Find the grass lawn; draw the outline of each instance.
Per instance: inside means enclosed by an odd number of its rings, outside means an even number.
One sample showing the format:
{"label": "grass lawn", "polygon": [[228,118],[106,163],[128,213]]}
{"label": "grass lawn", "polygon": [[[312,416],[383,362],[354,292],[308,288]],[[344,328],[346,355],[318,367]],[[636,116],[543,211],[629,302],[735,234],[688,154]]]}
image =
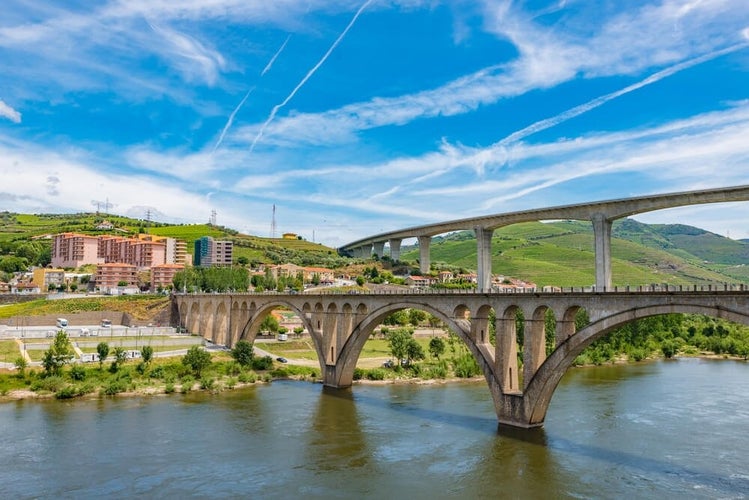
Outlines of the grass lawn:
{"label": "grass lawn", "polygon": [[[257,343],[257,347],[276,355],[294,359],[307,359],[316,360],[317,358],[312,340],[308,339],[280,342]],[[382,358],[391,356],[387,340],[381,339],[369,339],[366,343],[360,355],[360,359],[365,358]],[[428,347],[431,337],[414,337],[421,346],[428,357]]]}
{"label": "grass lawn", "polygon": [[4,340],[0,342],[0,362],[14,363],[17,358],[21,356],[18,344],[13,340]]}

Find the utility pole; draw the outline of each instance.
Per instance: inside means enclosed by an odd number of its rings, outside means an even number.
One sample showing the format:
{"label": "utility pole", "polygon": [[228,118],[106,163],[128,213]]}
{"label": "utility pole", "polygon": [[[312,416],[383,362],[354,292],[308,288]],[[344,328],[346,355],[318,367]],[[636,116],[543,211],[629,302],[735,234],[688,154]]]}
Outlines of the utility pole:
{"label": "utility pole", "polygon": [[276,237],[276,208],[275,204],[273,204],[272,211],[272,217],[270,235],[271,239]]}

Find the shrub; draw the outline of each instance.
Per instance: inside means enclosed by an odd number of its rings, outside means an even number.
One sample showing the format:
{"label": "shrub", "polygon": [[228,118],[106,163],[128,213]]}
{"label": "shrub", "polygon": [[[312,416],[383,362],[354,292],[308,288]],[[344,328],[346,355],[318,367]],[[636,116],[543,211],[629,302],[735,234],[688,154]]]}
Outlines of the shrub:
{"label": "shrub", "polygon": [[168,394],[175,392],[175,387],[173,383],[167,383],[165,387],[165,393]]}
{"label": "shrub", "polygon": [[79,395],[78,390],[74,385],[68,385],[61,388],[55,393],[55,398],[60,399],[68,399],[73,398]]}
{"label": "shrub", "polygon": [[232,362],[226,363],[224,367],[224,371],[226,375],[232,376],[236,376],[240,374],[242,370],[242,365],[237,362],[233,361]]}
{"label": "shrub", "polygon": [[66,384],[63,378],[55,375],[56,376],[49,376],[38,379],[35,380],[30,387],[32,391],[38,391],[42,390],[51,392],[55,392],[55,393],[65,386]]}
{"label": "shrub", "polygon": [[215,385],[215,382],[213,378],[206,377],[202,377],[200,381],[200,385],[201,389],[206,390],[210,390],[214,389]]}
{"label": "shrub", "polygon": [[70,373],[71,379],[77,381],[83,381],[86,377],[86,371],[84,367],[80,365],[75,365],[71,367]]}
{"label": "shrub", "polygon": [[165,371],[163,366],[157,366],[149,373],[149,377],[155,379],[163,379],[165,376]]}
{"label": "shrub", "polygon": [[469,353],[461,356],[453,361],[455,375],[460,378],[473,378],[481,373],[476,360]]}
{"label": "shrub", "polygon": [[271,372],[271,376],[274,378],[286,378],[289,376],[289,372],[286,369],[282,368],[277,368]]}
{"label": "shrub", "polygon": [[437,379],[445,379],[447,376],[447,367],[441,364],[433,367],[428,371],[428,378]]}
{"label": "shrub", "polygon": [[376,380],[383,380],[386,378],[386,374],[385,370],[379,368],[375,368],[367,371],[366,374],[367,379],[375,381]]}
{"label": "shrub", "polygon": [[118,379],[113,379],[104,387],[103,391],[105,395],[115,395],[126,391],[128,387],[127,381]]}
{"label": "shrub", "polygon": [[265,356],[260,358],[253,358],[252,365],[252,369],[262,371],[271,369],[273,366],[273,358],[269,356]]}
{"label": "shrub", "polygon": [[236,386],[237,380],[237,379],[231,377],[227,379],[226,383],[226,387],[230,389],[232,389]]}
{"label": "shrub", "polygon": [[637,362],[641,361],[647,357],[647,353],[645,349],[641,348],[632,348],[628,353],[629,360]]}
{"label": "shrub", "polygon": [[239,382],[244,383],[255,383],[257,379],[257,375],[253,372],[247,372],[245,373],[241,373],[238,378]]}
{"label": "shrub", "polygon": [[353,380],[360,380],[363,378],[365,373],[363,369],[359,368],[355,368],[354,371],[353,376]]}

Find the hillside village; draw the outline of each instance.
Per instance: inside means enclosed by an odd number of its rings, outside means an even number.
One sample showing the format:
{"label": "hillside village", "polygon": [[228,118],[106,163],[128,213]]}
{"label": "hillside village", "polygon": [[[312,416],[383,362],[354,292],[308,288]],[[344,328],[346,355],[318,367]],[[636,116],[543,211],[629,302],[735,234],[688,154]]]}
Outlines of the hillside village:
{"label": "hillside village", "polygon": [[[270,284],[280,291],[287,289],[300,291],[311,286],[362,285],[366,282],[416,288],[452,285],[470,287],[476,283],[476,273],[440,270],[426,276],[420,276],[415,269],[408,266],[399,266],[399,276],[374,265],[363,275],[350,265],[355,260],[343,259],[346,265],[333,269],[316,265],[299,265],[294,263],[250,262],[247,258],[235,253],[236,241],[203,235],[189,243],[185,239],[140,232],[131,234],[104,218],[93,225],[94,234],[70,231],[32,236],[30,240],[49,248],[48,263],[38,262],[25,268],[7,269],[0,278],[0,292],[21,295],[38,295],[54,292],[98,293],[108,295],[129,295],[145,293],[164,293],[175,289],[175,277],[187,269],[228,268],[235,272],[247,274],[247,285],[234,291],[268,290]],[[495,279],[496,288],[504,290],[518,288],[526,290],[536,289],[534,284],[498,275]],[[283,240],[295,241],[300,238],[293,233],[284,233]],[[179,282],[186,291],[185,280]]]}
{"label": "hillside village", "polygon": [[[247,291],[272,289],[301,291],[312,286],[396,286],[416,288],[472,288],[476,285],[474,236],[467,231],[434,238],[430,273],[419,273],[418,247],[403,246],[399,262],[392,262],[387,255],[355,259],[339,255],[334,249],[308,241],[292,232],[275,239],[249,236],[216,225],[175,225],[95,214],[49,215],[0,214],[0,293],[19,295],[39,295],[54,292],[93,293],[119,295],[201,290],[194,272],[221,271],[224,276],[235,275],[231,285],[222,290]],[[665,283],[670,284],[749,283],[747,267],[749,245],[686,226],[650,226],[627,219],[615,226],[613,252],[615,267],[614,279],[623,284]],[[499,291],[553,290],[565,286],[586,286],[593,282],[590,229],[578,223],[563,221],[555,223],[520,224],[497,231],[493,265],[492,289]],[[222,291],[214,285],[209,290]]]}

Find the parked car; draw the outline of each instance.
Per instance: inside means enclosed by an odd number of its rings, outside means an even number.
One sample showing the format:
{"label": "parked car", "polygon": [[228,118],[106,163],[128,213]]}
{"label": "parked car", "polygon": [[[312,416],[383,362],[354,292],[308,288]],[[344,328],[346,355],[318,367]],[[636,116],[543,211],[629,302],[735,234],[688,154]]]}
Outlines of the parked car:
{"label": "parked car", "polygon": [[282,363],[286,363],[288,362],[286,358],[282,357],[277,357],[276,359],[277,361]]}

